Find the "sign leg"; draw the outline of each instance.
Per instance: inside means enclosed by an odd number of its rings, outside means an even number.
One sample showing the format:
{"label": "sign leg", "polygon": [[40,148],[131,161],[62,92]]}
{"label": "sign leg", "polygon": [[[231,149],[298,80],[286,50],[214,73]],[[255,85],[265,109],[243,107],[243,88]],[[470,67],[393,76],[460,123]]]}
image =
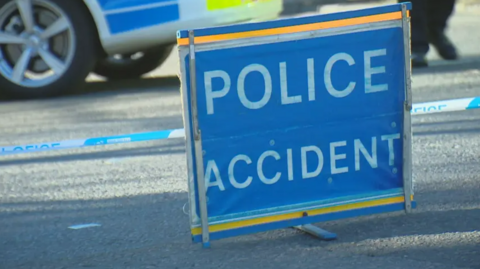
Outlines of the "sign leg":
{"label": "sign leg", "polygon": [[200,214],[202,231],[202,240],[204,248],[210,248],[210,241],[208,217],[207,207],[206,188],[205,186],[203,162],[201,130],[199,128],[198,119],[197,96],[196,65],[194,39],[194,32],[189,30],[190,56],[190,76],[191,98],[192,120],[194,139],[195,155],[196,161],[197,183],[200,210]]}
{"label": "sign leg", "polygon": [[329,241],[337,239],[337,235],[334,233],[329,232],[311,224],[305,224],[307,225],[294,226],[293,228],[301,231],[311,235],[318,239],[326,241]]}
{"label": "sign leg", "polygon": [[411,116],[412,102],[411,79],[410,40],[410,22],[407,13],[407,8],[405,4],[402,4],[402,23],[404,42],[405,72],[405,89],[406,101],[404,105],[404,121],[403,144],[404,142],[403,151],[403,175],[405,207],[405,213],[411,213],[412,209],[412,205],[411,198],[413,194],[412,183],[412,144]]}

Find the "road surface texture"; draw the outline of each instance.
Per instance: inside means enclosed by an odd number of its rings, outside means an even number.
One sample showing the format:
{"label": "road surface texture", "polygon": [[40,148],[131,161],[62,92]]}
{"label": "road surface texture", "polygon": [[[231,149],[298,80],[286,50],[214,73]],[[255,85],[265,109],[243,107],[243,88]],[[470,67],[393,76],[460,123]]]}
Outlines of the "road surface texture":
{"label": "road surface texture", "polygon": [[[0,157],[0,269],[65,268],[158,268],[162,269],[209,268],[243,269],[318,268],[443,269],[480,268],[480,110],[413,117],[414,145],[414,170],[415,190],[418,207],[411,215],[398,213],[316,224],[339,235],[337,241],[323,242],[291,229],[274,231],[213,242],[211,250],[204,250],[190,241],[188,218],[182,209],[187,199],[184,141],[180,139],[137,143],[5,157]],[[151,75],[157,77],[124,83],[93,81],[80,93],[49,100],[0,103],[0,141],[2,146],[149,131],[182,127],[181,106],[178,88],[176,54],[172,53],[168,61]],[[480,95],[480,12],[473,8],[460,8],[452,19],[449,33],[457,44],[463,56],[462,60],[447,63],[439,60],[434,51],[429,55],[433,67],[413,73],[414,103]],[[73,230],[68,226],[98,222],[102,226]],[[326,6],[322,12],[342,10],[339,6]]]}

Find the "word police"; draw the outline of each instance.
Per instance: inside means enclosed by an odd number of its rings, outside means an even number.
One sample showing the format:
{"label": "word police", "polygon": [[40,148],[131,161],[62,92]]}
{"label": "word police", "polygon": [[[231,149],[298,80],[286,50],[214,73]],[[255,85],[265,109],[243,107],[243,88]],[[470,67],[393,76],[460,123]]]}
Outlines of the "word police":
{"label": "word police", "polygon": [[[269,70],[265,66],[255,63],[245,66],[240,72],[236,83],[238,98],[244,107],[250,109],[259,109],[265,106],[270,100],[272,93],[272,77]],[[214,100],[224,97],[230,92],[232,82],[229,74],[222,70],[207,71],[204,74],[207,114],[214,114]],[[346,62],[350,66],[356,65],[356,61],[349,53],[342,52],[335,54],[328,59],[323,69],[323,81],[326,89],[331,96],[338,98],[346,97],[352,93],[357,85],[358,81],[350,81],[348,85],[342,89],[338,89],[333,86],[331,75],[333,67],[337,62],[342,61]],[[366,94],[380,92],[388,90],[388,85],[384,84],[372,85],[372,75],[381,74],[386,72],[385,66],[378,66],[372,67],[371,59],[375,57],[387,56],[387,49],[374,50],[364,51],[363,55],[364,69],[364,79],[363,83]],[[262,98],[256,102],[248,99],[246,94],[245,83],[247,76],[253,72],[258,72],[263,76],[264,84],[264,90]],[[300,95],[289,96],[287,81],[287,62],[280,62],[279,67],[281,99],[281,104],[286,105],[304,102],[305,96]],[[315,62],[313,58],[308,58],[306,62],[307,68],[308,90],[307,95],[308,101],[315,101],[315,87],[316,83],[315,78]],[[212,84],[213,78],[219,78],[223,80],[223,88],[214,90]]]}

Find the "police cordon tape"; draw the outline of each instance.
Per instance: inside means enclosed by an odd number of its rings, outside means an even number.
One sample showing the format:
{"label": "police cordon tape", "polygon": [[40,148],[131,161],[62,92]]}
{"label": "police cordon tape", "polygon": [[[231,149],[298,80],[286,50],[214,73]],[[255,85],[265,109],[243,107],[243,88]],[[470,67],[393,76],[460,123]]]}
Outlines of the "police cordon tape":
{"label": "police cordon tape", "polygon": [[81,148],[85,147],[116,144],[137,142],[175,138],[180,138],[184,137],[184,129],[175,129],[171,130],[166,130],[150,132],[131,134],[91,138],[70,140],[55,142],[50,142],[34,144],[21,145],[2,147],[0,147],[0,156],[43,151],[47,151],[65,149]]}
{"label": "police cordon tape", "polygon": [[[91,138],[70,140],[32,144],[11,146],[0,147],[0,156],[7,155],[55,150],[79,148],[95,146],[108,145],[166,139],[178,138],[182,138],[185,136],[184,129],[173,129],[171,130],[165,130],[132,134]],[[413,104],[411,112],[412,115],[432,114],[432,113],[461,111],[480,108],[480,97],[472,97],[470,98],[466,98],[446,100]]]}
{"label": "police cordon tape", "polygon": [[476,109],[480,108],[480,97],[469,97],[471,98],[466,98],[446,100],[413,104],[411,112],[412,115],[429,114],[433,113],[461,111],[465,110]]}

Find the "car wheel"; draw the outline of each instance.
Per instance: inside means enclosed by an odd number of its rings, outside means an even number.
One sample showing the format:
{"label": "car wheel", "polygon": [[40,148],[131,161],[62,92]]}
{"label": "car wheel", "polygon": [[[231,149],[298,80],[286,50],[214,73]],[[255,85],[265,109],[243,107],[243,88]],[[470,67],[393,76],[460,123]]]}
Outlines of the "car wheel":
{"label": "car wheel", "polygon": [[98,35],[87,9],[81,1],[49,0],[0,0],[0,90],[10,96],[18,98],[27,98],[48,97],[63,93],[73,89],[84,83],[87,76],[92,69],[97,58],[98,42],[92,42]]}
{"label": "car wheel", "polygon": [[154,70],[162,64],[167,59],[171,52],[173,45],[157,47],[140,52],[129,54],[119,55],[115,55],[99,60],[96,65],[93,72],[96,74],[106,78],[114,80],[123,79],[132,79],[141,77],[141,76]]}

